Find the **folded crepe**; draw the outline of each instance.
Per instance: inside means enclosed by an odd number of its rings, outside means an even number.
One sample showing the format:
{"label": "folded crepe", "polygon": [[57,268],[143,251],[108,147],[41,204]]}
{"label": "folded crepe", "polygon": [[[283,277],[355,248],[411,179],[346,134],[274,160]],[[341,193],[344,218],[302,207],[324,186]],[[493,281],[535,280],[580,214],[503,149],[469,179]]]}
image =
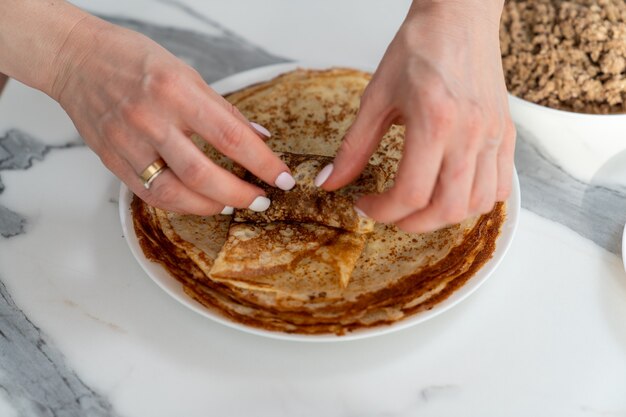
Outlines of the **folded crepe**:
{"label": "folded crepe", "polygon": [[210,271],[210,277],[216,281],[248,288],[271,288],[274,282],[272,275],[293,270],[303,258],[313,262],[330,266],[337,276],[340,286],[346,288],[352,272],[365,244],[365,235],[345,231],[315,224],[278,222],[266,224],[234,223],[230,225],[227,238]]}
{"label": "folded crepe", "polygon": [[370,233],[374,227],[374,220],[359,216],[354,207],[354,203],[359,196],[383,191],[386,176],[379,166],[368,164],[360,176],[352,183],[334,192],[328,192],[313,184],[316,176],[322,168],[333,162],[333,158],[326,156],[283,152],[277,154],[290,169],[297,183],[291,191],[284,191],[268,185],[247,171],[243,176],[245,180],[263,189],[272,203],[265,212],[257,212],[247,209],[236,209],[233,218],[235,222],[261,223],[284,222],[311,223],[337,228],[358,233]]}
{"label": "folded crepe", "polygon": [[228,237],[217,257],[210,273],[211,278],[227,284],[253,286],[257,288],[272,287],[272,281],[265,278],[274,274],[293,270],[303,258],[316,264],[330,266],[337,276],[340,287],[345,289],[366,241],[364,234],[373,231],[374,221],[358,215],[354,208],[354,202],[359,195],[381,192],[384,184],[384,175],[379,167],[368,164],[364,171],[352,184],[333,192],[328,192],[314,185],[315,177],[322,168],[332,162],[332,158],[319,155],[309,155],[284,152],[278,154],[289,168],[296,181],[294,188],[288,192],[269,186],[248,172],[238,171],[244,179],[264,189],[273,204],[264,212],[256,212],[245,209],[236,210],[228,233]]}

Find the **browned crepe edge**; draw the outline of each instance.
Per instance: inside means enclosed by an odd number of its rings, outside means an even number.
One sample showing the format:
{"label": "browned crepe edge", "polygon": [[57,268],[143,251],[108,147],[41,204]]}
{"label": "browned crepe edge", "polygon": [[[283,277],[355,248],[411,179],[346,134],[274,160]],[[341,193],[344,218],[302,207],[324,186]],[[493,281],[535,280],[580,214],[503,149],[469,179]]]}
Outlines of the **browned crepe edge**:
{"label": "browned crepe edge", "polygon": [[[268,308],[259,309],[258,305],[242,299],[227,286],[212,281],[206,277],[181,249],[175,246],[151,220],[142,201],[135,196],[132,203],[133,223],[143,251],[147,258],[162,265],[178,280],[183,284],[185,292],[204,306],[211,310],[240,323],[267,330],[306,334],[320,334],[331,333],[340,334],[360,328],[367,328],[391,324],[398,320],[380,320],[370,324],[357,323],[341,324],[341,317],[349,316],[356,310],[365,311],[392,305],[402,305],[415,298],[417,290],[436,286],[436,282],[431,280],[433,276],[440,277],[443,270],[452,270],[464,261],[467,244],[456,247],[446,258],[418,274],[405,277],[400,281],[401,285],[388,288],[360,297],[358,303],[353,305],[341,315],[328,319],[315,317],[313,312],[301,311],[297,313]],[[448,283],[443,291],[425,301],[403,311],[404,315],[403,319],[418,312],[430,309],[447,298],[457,289],[463,285],[491,258],[496,246],[496,241],[505,218],[504,203],[498,203],[491,212],[481,217],[464,242],[474,242],[479,238],[485,245],[476,256],[469,269]],[[211,290],[235,303],[258,310],[258,316],[267,316],[262,319],[239,314],[231,310],[220,308],[217,295],[211,295]],[[320,323],[307,324],[298,322],[308,319],[318,319]],[[280,316],[275,318],[270,315]],[[288,318],[292,321],[283,320]]]}

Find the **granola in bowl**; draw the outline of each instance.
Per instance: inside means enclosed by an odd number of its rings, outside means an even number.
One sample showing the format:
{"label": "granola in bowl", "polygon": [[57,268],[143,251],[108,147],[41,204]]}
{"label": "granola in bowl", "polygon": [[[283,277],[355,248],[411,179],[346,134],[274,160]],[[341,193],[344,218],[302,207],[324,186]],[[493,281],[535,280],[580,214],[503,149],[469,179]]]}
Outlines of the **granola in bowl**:
{"label": "granola in bowl", "polygon": [[537,104],[557,109],[581,113],[602,114],[626,113],[626,0],[506,0],[501,20],[500,37],[504,72],[508,89],[515,96]]}

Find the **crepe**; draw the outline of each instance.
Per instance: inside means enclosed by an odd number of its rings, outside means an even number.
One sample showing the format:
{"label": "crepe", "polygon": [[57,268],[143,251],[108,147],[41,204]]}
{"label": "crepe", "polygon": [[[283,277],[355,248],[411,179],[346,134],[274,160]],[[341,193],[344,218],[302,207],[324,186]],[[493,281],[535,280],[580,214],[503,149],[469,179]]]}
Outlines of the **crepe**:
{"label": "crepe", "polygon": [[314,185],[315,177],[322,168],[332,162],[332,157],[286,153],[277,153],[290,169],[296,181],[296,185],[292,190],[284,191],[268,185],[247,171],[240,175],[246,180],[264,189],[268,198],[272,201],[271,206],[264,212],[241,209],[235,210],[233,219],[235,223],[231,224],[227,240],[220,252],[209,274],[211,278],[225,283],[238,281],[261,287],[272,287],[272,281],[263,278],[276,273],[293,270],[302,259],[310,257],[309,262],[328,264],[335,270],[340,287],[346,287],[365,244],[364,233],[370,233],[374,227],[374,220],[359,216],[354,208],[354,202],[359,195],[381,192],[384,184],[384,174],[379,167],[368,165],[363,172],[353,183],[334,192],[328,192]]}
{"label": "crepe", "polygon": [[303,223],[314,223],[360,233],[368,233],[372,231],[374,226],[374,220],[360,216],[354,209],[354,204],[358,196],[376,193],[383,191],[385,176],[380,167],[368,164],[359,177],[352,183],[334,192],[327,192],[314,184],[315,178],[322,168],[333,162],[333,158],[319,155],[307,155],[284,152],[278,154],[290,169],[296,183],[293,189],[286,192],[275,187],[270,186],[248,172],[242,177],[247,181],[263,189],[272,203],[265,212],[257,212],[247,209],[236,209],[234,213],[234,222],[272,223],[278,221],[285,221]]}
{"label": "crepe", "polygon": [[[333,240],[318,239],[315,247],[305,246],[286,257],[269,257],[271,267],[260,274],[225,278],[216,277],[210,272],[218,266],[218,253],[227,244],[232,219],[228,216],[202,217],[176,214],[153,208],[135,198],[132,204],[134,227],[147,257],[164,266],[183,286],[186,293],[207,308],[237,322],[263,329],[292,333],[311,334],[335,333],[339,335],[359,329],[390,324],[437,305],[470,279],[493,254],[500,228],[506,216],[505,205],[499,202],[491,212],[431,233],[411,234],[403,232],[392,225],[376,224],[370,234],[359,234],[364,239],[363,248],[345,287],[338,285],[338,271],[331,261],[332,253],[323,254]],[[246,117],[267,127],[273,133],[267,143],[276,152],[334,156],[343,136],[354,119],[362,92],[369,80],[369,74],[349,69],[333,69],[323,71],[297,70],[229,95],[227,99],[239,108]],[[392,185],[403,145],[404,127],[393,125],[368,163],[384,172],[384,188]],[[196,137],[197,143],[208,156],[229,169],[233,165]],[[354,236],[358,234],[316,223],[314,227],[333,229],[337,235]],[[243,263],[260,258],[241,250]],[[267,242],[280,242],[275,237]]]}
{"label": "crepe", "polygon": [[365,244],[366,236],[316,224],[279,222],[266,224],[232,223],[229,229],[228,236],[208,275],[215,281],[243,286],[247,288],[265,289],[274,287],[274,276],[279,273],[293,271],[302,259],[330,266],[335,271],[340,287],[347,286],[352,272]]}

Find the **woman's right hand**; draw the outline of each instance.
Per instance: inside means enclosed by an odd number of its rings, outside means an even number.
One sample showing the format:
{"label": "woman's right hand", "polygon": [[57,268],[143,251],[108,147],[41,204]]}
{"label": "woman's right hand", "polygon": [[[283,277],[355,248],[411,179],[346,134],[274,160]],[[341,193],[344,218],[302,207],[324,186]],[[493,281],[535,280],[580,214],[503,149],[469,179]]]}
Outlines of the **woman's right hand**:
{"label": "woman's right hand", "polygon": [[[249,122],[237,109],[209,87],[196,71],[150,39],[140,34],[108,23],[87,14],[74,26],[62,47],[56,65],[56,75],[52,80],[48,93],[62,105],[86,142],[99,156],[105,165],[137,195],[149,204],[176,212],[206,215],[232,211],[232,207],[265,210],[270,203],[262,190],[242,180],[214,163],[197,148],[188,137],[189,132],[196,132],[222,153],[239,163],[268,184],[289,190],[294,184],[288,168],[265,144],[261,136],[270,134],[265,129]],[[161,156],[169,167],[146,189],[138,174]]]}

